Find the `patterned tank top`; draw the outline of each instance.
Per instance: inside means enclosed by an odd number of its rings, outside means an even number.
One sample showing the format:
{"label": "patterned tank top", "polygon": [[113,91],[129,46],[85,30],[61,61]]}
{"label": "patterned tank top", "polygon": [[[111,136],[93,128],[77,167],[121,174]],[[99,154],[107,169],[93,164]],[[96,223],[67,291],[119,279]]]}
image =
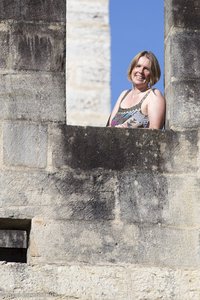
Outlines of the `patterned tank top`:
{"label": "patterned tank top", "polygon": [[[148,128],[149,126],[149,119],[147,115],[145,115],[141,112],[141,108],[142,104],[147,97],[151,91],[151,88],[144,96],[139,103],[129,108],[121,108],[121,103],[120,103],[118,111],[114,117],[111,122],[111,127],[113,127],[117,125],[122,124],[127,121],[127,127],[136,128]],[[127,95],[131,90],[128,90],[123,97],[121,101],[122,102]]]}

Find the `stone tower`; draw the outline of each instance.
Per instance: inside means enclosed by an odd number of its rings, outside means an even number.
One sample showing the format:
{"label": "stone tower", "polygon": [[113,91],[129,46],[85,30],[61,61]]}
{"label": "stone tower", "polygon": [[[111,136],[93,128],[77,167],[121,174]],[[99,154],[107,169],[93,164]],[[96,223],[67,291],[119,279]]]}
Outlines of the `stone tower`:
{"label": "stone tower", "polygon": [[[165,35],[167,119],[168,127],[167,131],[70,126],[66,124],[65,79],[65,0],[11,0],[0,2],[0,44],[1,54],[0,65],[1,75],[0,156],[0,299],[25,300],[91,299],[100,300],[172,299],[177,300],[200,299],[199,283],[200,273],[200,245],[199,241],[200,221],[199,197],[200,193],[200,146],[198,91],[199,24],[200,6],[197,1],[175,0],[165,0]],[[100,6],[108,1],[96,1]]]}

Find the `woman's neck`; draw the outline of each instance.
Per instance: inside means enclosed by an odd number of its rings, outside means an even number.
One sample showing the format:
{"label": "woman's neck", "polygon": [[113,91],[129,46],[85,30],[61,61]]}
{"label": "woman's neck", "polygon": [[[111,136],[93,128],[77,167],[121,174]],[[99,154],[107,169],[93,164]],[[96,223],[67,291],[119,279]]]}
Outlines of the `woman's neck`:
{"label": "woman's neck", "polygon": [[135,94],[139,94],[148,90],[150,88],[148,86],[138,87],[134,86],[132,90],[133,90]]}

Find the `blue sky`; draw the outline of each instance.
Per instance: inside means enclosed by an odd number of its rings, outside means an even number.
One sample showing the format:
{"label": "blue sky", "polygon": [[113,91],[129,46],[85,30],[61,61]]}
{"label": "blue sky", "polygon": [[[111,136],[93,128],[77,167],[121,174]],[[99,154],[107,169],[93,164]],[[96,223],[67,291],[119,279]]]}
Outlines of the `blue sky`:
{"label": "blue sky", "polygon": [[112,108],[122,90],[130,88],[131,84],[127,79],[127,70],[132,59],[137,53],[143,50],[148,50],[153,52],[156,56],[160,64],[162,76],[159,82],[155,86],[163,92],[164,90],[164,79],[163,75],[164,69],[164,0],[145,0],[141,1],[135,0],[110,0],[110,15],[111,37],[111,86]]}

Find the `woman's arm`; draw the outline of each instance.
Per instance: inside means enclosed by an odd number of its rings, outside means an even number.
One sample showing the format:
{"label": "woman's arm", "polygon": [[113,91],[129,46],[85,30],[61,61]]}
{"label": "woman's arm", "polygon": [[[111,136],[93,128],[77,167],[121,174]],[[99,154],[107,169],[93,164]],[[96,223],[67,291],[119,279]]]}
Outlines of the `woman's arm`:
{"label": "woman's arm", "polygon": [[160,91],[156,89],[154,89],[150,99],[149,98],[148,106],[149,129],[160,129],[163,127],[165,119],[165,115],[166,105],[165,99]]}
{"label": "woman's arm", "polygon": [[108,127],[111,127],[111,124],[112,120],[118,111],[121,101],[124,96],[127,92],[127,90],[124,90],[120,95],[117,100],[115,105],[112,111],[110,116],[109,121]]}

